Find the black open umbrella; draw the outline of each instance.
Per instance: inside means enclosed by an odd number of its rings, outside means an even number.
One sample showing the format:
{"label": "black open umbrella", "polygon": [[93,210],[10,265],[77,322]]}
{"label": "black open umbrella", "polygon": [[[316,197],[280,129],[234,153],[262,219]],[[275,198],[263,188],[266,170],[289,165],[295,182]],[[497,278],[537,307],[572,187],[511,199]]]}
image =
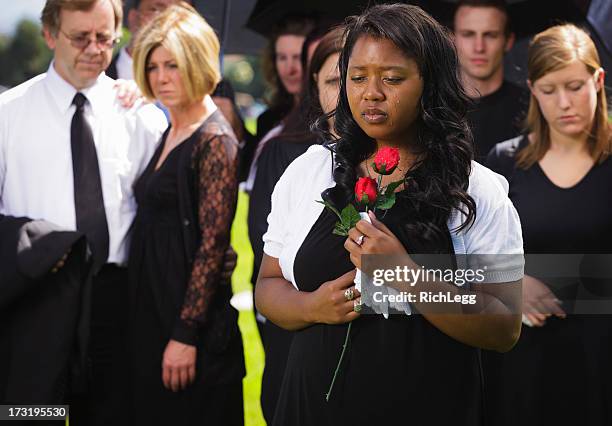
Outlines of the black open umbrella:
{"label": "black open umbrella", "polygon": [[[359,14],[370,6],[382,3],[395,3],[399,1],[373,0],[313,0],[303,1],[277,0],[257,0],[257,1],[247,21],[246,26],[254,31],[266,36],[272,35],[278,23],[289,16],[301,16],[310,17],[319,22],[332,23],[341,23],[347,16]],[[413,3],[423,3],[420,1],[410,2]]]}
{"label": "black open umbrella", "polygon": [[250,13],[255,6],[257,0],[193,0],[194,7],[199,11],[216,31],[222,46],[222,52],[226,54],[250,54],[255,55],[259,54],[266,43],[266,39],[262,35],[258,34],[245,26]]}
{"label": "black open umbrella", "polygon": [[[264,35],[269,35],[279,21],[290,15],[300,15],[318,18],[324,17],[339,21],[350,15],[358,14],[369,6],[380,3],[390,3],[398,1],[372,0],[312,0],[300,2],[284,0],[257,0],[248,19],[246,26],[254,31]],[[536,33],[551,25],[561,22],[580,22],[584,20],[591,0],[507,0],[508,8],[515,32],[519,38]],[[402,2],[420,6],[442,23],[451,26],[457,0],[406,0]]]}
{"label": "black open umbrella", "polygon": [[[266,39],[260,35],[245,27],[249,14],[255,5],[256,0],[192,0],[192,4],[215,30],[220,40],[222,54],[250,54],[254,55],[259,54],[266,43]],[[127,20],[127,12],[132,6],[135,0],[125,0],[125,20]]]}

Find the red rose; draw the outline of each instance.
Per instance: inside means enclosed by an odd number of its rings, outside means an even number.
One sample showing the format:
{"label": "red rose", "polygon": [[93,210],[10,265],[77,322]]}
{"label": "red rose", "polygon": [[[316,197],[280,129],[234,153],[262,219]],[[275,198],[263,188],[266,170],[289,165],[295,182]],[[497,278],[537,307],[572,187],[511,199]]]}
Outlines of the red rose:
{"label": "red rose", "polygon": [[358,203],[371,206],[375,204],[377,197],[378,186],[375,180],[369,177],[362,177],[357,180],[355,187],[355,197]]}
{"label": "red rose", "polygon": [[374,161],[372,165],[375,171],[379,174],[383,175],[387,175],[391,174],[395,170],[399,163],[400,157],[399,150],[398,148],[384,147],[377,151]]}

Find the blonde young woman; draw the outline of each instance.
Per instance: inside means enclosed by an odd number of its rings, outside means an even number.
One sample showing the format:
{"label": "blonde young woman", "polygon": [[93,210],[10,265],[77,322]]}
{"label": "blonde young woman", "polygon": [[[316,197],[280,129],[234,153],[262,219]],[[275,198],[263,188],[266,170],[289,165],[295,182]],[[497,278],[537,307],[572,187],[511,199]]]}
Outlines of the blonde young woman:
{"label": "blonde young woman", "polygon": [[164,425],[220,424],[229,425],[243,424],[242,385],[244,366],[241,338],[237,325],[237,313],[230,305],[231,287],[221,283],[224,253],[229,244],[231,222],[234,214],[237,192],[237,142],[229,124],[209,97],[220,79],[219,64],[219,43],[212,29],[189,5],[183,4],[170,7],[142,30],[137,39],[134,52],[135,78],[143,94],[162,103],[169,111],[170,123],[156,152],[134,188],[138,205],[130,256],[131,310],[130,358],[130,379],[132,390],[133,424]]}
{"label": "blonde young woman", "polygon": [[[535,36],[529,47],[528,72],[531,99],[527,122],[528,134],[499,144],[489,153],[488,166],[506,177],[510,185],[509,194],[520,216],[526,253],[612,253],[612,180],[611,137],[604,85],[604,73],[594,44],[586,33],[572,24],[553,27]],[[516,347],[507,354],[487,354],[485,368],[488,387],[488,414],[491,425],[603,425],[612,422],[612,377],[610,365],[612,354],[612,317],[572,313],[574,307],[580,307],[575,298],[597,296],[597,290],[579,277],[552,280],[530,276],[529,261],[523,283],[523,315],[527,324]]]}

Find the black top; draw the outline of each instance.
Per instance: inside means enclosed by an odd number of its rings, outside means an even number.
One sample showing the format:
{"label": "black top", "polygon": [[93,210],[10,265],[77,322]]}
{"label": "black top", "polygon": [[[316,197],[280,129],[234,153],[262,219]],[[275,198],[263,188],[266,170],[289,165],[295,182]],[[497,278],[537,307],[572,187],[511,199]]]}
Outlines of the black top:
{"label": "black top", "polygon": [[[550,180],[537,162],[528,169],[516,168],[514,156],[528,144],[528,139],[523,137],[499,144],[492,150],[487,158],[487,166],[506,177],[509,183],[509,196],[518,212],[522,227],[525,253],[575,254],[612,253],[612,209],[612,196],[604,196],[612,194],[612,160],[608,159],[600,164],[595,164],[581,180],[570,188],[560,188]],[[549,287],[561,300],[565,300],[568,309],[573,309],[572,300],[576,298],[579,287],[579,279],[565,280],[548,280]],[[526,274],[530,272],[530,262],[526,263]]]}
{"label": "black top", "polygon": [[[159,169],[154,170],[163,149],[164,143],[162,143],[144,172],[137,181],[134,188],[136,200],[138,204],[138,212],[132,236],[133,241],[130,254],[130,269],[135,293],[140,294],[145,286],[153,295],[155,309],[161,317],[165,335],[171,335],[176,322],[182,322],[178,315],[184,302],[186,287],[190,277],[190,272],[186,265],[181,234],[183,225],[178,207],[178,195],[177,191],[180,153],[189,148],[189,143],[181,143],[170,152]],[[178,336],[172,336],[176,340],[185,340]],[[192,338],[184,343],[193,344]],[[138,303],[140,298],[134,298],[134,302]]]}
{"label": "black top", "polygon": [[256,137],[258,142],[273,128],[280,123],[285,116],[289,113],[290,109],[274,108],[269,108],[259,115],[257,119],[257,130]]}
{"label": "black top", "polygon": [[[324,401],[345,340],[348,324],[337,325],[317,324],[295,332],[287,361],[287,365],[273,424],[301,426],[306,425],[388,425],[407,424],[437,426],[457,425],[476,426],[480,424],[482,398],[477,349],[464,345],[442,333],[421,315],[414,315],[390,314],[387,320],[381,315],[363,315],[353,322],[347,350],[329,402]],[[336,278],[355,268],[343,246],[345,238],[331,233],[337,218],[329,209],[324,209],[297,252],[294,264],[294,276],[301,291],[314,291],[325,282]],[[448,231],[432,241],[423,241],[421,236],[412,234],[405,225],[411,223],[418,214],[412,210],[410,202],[399,196],[396,205],[380,218],[400,240],[410,253],[449,253],[443,267],[455,267],[453,246]]]}
{"label": "black top", "polygon": [[521,138],[519,145],[512,149],[513,140],[498,144],[488,155],[486,165],[493,170],[503,175],[509,181],[509,196],[520,216],[523,233],[525,253],[605,253],[612,252],[612,214],[612,160],[608,159],[600,164],[595,164],[579,182],[570,188],[560,188],[548,178],[538,163],[525,170],[514,166],[514,155],[528,143],[527,138]]}
{"label": "black top", "polygon": [[[550,316],[543,327],[523,327],[519,341],[512,351],[502,354],[484,352],[485,380],[487,384],[487,420],[491,426],[538,425],[607,425],[612,415],[612,393],[608,385],[612,377],[609,360],[612,356],[612,340],[605,336],[612,336],[612,322],[609,315],[592,315],[587,311],[572,315],[575,307],[584,311],[580,300],[598,298],[602,289],[609,288],[610,284],[601,286],[602,280],[585,279],[578,271],[575,276],[551,277],[550,272],[540,278],[562,302],[562,307],[568,315],[564,320]],[[600,164],[595,164],[579,182],[570,188],[560,188],[548,178],[538,163],[526,169],[515,167],[515,154],[529,142],[523,137],[498,144],[488,156],[486,165],[506,177],[509,183],[509,196],[517,210],[522,226],[525,253],[576,254],[589,253],[582,260],[593,259],[593,253],[612,253],[612,162],[609,158]],[[525,274],[538,277],[531,257],[526,256]]]}
{"label": "black top", "polygon": [[246,181],[258,145],[263,137],[273,128],[280,123],[282,119],[286,116],[289,111],[279,108],[274,109],[268,109],[258,116],[256,134],[252,136],[249,132],[245,132],[245,144],[241,151],[240,174],[239,176],[240,182]]}
{"label": "black top", "polygon": [[484,161],[488,153],[494,145],[520,135],[522,123],[526,113],[529,98],[526,90],[508,81],[504,81],[501,87],[496,91],[488,95],[474,100],[474,106],[468,114],[468,118],[474,138],[476,160],[480,162]]}

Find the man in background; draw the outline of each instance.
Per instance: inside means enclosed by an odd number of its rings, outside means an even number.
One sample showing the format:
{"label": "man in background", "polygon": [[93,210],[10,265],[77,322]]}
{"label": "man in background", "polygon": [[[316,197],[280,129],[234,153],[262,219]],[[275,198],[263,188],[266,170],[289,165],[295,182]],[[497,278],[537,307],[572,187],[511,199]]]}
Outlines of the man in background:
{"label": "man in background", "polygon": [[[43,34],[48,47],[53,50],[53,60],[47,71],[0,95],[0,215],[48,222],[66,231],[79,231],[86,236],[90,253],[88,265],[92,267],[91,294],[74,313],[79,316],[90,310],[88,321],[87,375],[90,386],[76,395],[74,383],[59,386],[71,377],[58,380],[57,392],[70,403],[70,423],[77,425],[118,425],[125,420],[123,392],[126,387],[121,373],[125,355],[123,338],[127,323],[128,279],[127,275],[128,235],[136,210],[132,184],[147,165],[167,124],[163,113],[156,107],[138,102],[133,108],[125,109],[117,99],[116,82],[103,74],[112,58],[112,49],[117,41],[123,14],[121,0],[47,0],[42,13]],[[38,286],[52,285],[53,276],[63,273],[61,261]],[[5,349],[13,351],[24,350],[11,345]],[[36,321],[54,321],[45,316]],[[35,292],[29,295],[35,301],[38,296]]]}
{"label": "man in background", "polygon": [[[132,53],[136,36],[140,29],[146,25],[153,18],[171,5],[179,3],[181,0],[133,0],[127,15],[128,28],[131,34],[130,40],[128,44],[120,49],[118,53],[111,62],[105,73],[110,77],[115,79],[134,80]],[[190,0],[185,1],[191,4]]]}
{"label": "man in background", "polygon": [[473,133],[477,160],[483,160],[495,144],[517,136],[521,131],[522,120],[526,113],[528,94],[526,90],[504,79],[503,56],[512,48],[515,37],[511,30],[505,0],[463,0],[458,3],[454,16],[453,29],[460,65],[461,78],[466,91],[475,103],[468,116]]}

